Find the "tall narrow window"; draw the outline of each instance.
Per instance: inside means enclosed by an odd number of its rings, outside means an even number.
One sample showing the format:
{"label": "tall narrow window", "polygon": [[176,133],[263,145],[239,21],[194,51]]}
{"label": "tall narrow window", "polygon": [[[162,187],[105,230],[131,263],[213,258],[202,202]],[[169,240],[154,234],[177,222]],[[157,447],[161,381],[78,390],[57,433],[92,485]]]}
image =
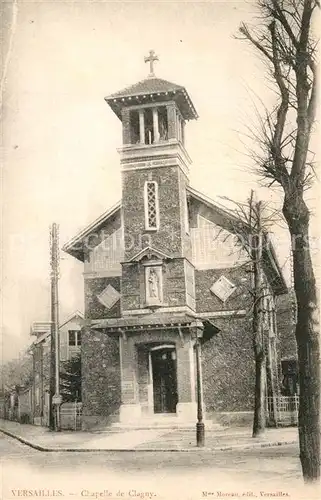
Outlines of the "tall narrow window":
{"label": "tall narrow window", "polygon": [[157,230],[159,226],[159,217],[158,194],[158,184],[154,181],[147,181],[145,184],[144,198],[145,206],[145,230]]}

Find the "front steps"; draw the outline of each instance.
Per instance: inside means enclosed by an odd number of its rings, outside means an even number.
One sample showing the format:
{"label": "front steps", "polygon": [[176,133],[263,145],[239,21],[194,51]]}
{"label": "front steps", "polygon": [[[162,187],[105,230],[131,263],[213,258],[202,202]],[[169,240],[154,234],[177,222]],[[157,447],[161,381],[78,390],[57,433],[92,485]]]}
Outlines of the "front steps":
{"label": "front steps", "polygon": [[[194,422],[190,421],[185,421],[179,418],[173,414],[159,414],[157,415],[146,416],[131,422],[122,423],[118,422],[111,425],[111,429],[116,430],[139,430],[160,429],[169,430],[174,429],[185,430],[196,429],[196,417]],[[210,429],[213,430],[218,429],[222,429],[222,425],[214,422],[210,420],[205,420],[204,422],[206,429]]]}

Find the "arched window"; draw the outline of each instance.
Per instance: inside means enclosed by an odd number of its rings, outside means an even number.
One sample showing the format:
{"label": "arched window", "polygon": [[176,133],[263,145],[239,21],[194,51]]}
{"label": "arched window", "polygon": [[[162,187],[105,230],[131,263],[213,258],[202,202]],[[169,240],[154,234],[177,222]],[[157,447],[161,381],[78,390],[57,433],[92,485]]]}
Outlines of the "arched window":
{"label": "arched window", "polygon": [[158,184],[154,181],[148,181],[145,183],[144,192],[145,218],[145,230],[157,230],[159,227],[159,214],[158,191]]}

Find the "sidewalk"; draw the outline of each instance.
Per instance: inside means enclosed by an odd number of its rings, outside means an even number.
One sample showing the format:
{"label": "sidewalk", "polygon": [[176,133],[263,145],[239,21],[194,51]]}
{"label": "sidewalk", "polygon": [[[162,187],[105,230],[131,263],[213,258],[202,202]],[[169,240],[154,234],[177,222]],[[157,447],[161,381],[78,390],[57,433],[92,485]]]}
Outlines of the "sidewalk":
{"label": "sidewalk", "polygon": [[[56,433],[42,427],[19,423],[0,419],[0,431],[40,451],[84,451],[163,451],[201,451],[196,447],[195,438],[196,432],[192,429],[184,430],[176,429],[172,430],[168,429],[131,430],[120,432],[105,431],[101,432],[63,431]],[[228,427],[223,429],[206,430],[205,446],[202,450],[221,451],[235,449],[244,449],[277,446],[287,444],[294,444],[298,442],[297,428],[267,429],[263,437],[252,439],[250,427]]]}

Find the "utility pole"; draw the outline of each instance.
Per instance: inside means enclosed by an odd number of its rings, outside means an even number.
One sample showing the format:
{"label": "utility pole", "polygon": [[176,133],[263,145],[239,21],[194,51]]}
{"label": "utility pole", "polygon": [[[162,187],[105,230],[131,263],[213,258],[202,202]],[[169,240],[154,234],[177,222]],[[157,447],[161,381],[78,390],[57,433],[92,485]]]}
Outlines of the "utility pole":
{"label": "utility pole", "polygon": [[59,255],[58,232],[58,227],[56,223],[53,223],[50,229],[51,283],[51,331],[50,384],[49,413],[49,426],[51,430],[60,431],[60,407],[62,400],[60,393],[60,350],[59,327],[59,310],[58,289],[59,267]]}

